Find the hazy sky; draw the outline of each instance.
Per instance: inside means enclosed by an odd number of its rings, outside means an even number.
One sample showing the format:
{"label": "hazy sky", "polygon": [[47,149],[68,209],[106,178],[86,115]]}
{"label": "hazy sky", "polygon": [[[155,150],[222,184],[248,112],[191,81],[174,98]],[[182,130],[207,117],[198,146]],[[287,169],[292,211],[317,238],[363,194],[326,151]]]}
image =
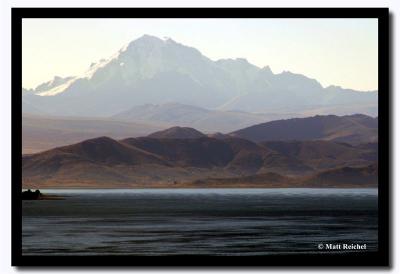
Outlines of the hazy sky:
{"label": "hazy sky", "polygon": [[224,58],[246,58],[249,62],[261,67],[269,65],[274,73],[287,70],[317,79],[323,86],[334,85],[360,90],[376,90],[378,83],[378,19],[23,19],[23,87],[32,88],[43,82],[50,80],[56,75],[63,76],[78,75],[88,69],[91,63],[110,56],[116,52],[124,45],[144,34],[154,35],[161,38],[170,37],[176,41],[196,48],[213,60]]}

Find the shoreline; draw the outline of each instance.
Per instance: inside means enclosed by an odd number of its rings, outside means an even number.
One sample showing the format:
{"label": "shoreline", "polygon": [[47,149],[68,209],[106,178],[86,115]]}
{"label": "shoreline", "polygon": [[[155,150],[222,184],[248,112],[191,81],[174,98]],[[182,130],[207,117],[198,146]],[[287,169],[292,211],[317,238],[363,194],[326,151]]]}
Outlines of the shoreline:
{"label": "shoreline", "polygon": [[290,187],[273,187],[251,186],[246,186],[224,187],[162,187],[164,186],[156,187],[145,187],[140,186],[136,187],[44,187],[37,188],[43,190],[101,190],[109,190],[128,189],[126,190],[133,189],[378,189],[378,186],[363,186],[331,187],[310,187],[306,186]]}
{"label": "shoreline", "polygon": [[37,200],[65,200],[65,196],[57,195],[42,194],[40,198],[36,199]]}

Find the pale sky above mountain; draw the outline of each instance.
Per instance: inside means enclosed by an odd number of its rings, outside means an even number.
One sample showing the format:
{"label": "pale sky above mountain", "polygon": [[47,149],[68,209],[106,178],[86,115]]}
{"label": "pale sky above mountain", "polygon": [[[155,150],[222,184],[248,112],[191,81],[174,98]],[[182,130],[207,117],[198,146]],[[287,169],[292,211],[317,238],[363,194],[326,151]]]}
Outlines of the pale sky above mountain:
{"label": "pale sky above mountain", "polygon": [[249,62],[261,67],[269,65],[274,73],[287,70],[317,79],[323,86],[334,85],[360,90],[376,90],[378,85],[378,19],[23,19],[23,87],[34,88],[39,84],[51,80],[55,75],[64,76],[79,75],[88,69],[91,63],[112,55],[126,44],[145,34],[157,36],[161,38],[168,37],[182,44],[196,48],[213,60],[224,58],[246,58]]}

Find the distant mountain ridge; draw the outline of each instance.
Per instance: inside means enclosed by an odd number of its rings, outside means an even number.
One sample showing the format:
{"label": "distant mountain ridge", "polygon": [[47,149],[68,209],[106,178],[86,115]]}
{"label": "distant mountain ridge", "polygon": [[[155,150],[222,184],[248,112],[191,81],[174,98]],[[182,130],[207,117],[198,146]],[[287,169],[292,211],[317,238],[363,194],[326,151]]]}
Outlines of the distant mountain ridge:
{"label": "distant mountain ridge", "polygon": [[[146,136],[150,134],[158,138],[180,138],[187,136],[192,138],[205,137],[203,130],[197,130],[192,127],[185,126],[169,127],[167,121],[182,121],[186,119],[200,119],[196,122],[192,121],[193,125],[199,124],[203,115],[208,118],[207,124],[211,125],[214,120],[217,127],[224,119],[218,120],[219,115],[206,116],[206,110],[200,109],[198,114],[192,113],[193,107],[184,105],[180,108],[174,108],[171,112],[169,103],[166,107],[153,105],[143,106],[129,119],[122,121],[116,119],[96,118],[52,117],[40,115],[23,115],[22,124],[22,144],[23,153],[33,153],[64,145],[71,144],[91,138],[102,136],[108,136],[114,138],[137,137]],[[363,115],[337,116],[330,115],[326,116],[320,116],[282,120],[275,120],[270,122],[258,124],[229,133],[223,134],[219,132],[207,133],[207,136],[219,139],[237,137],[247,139],[255,142],[274,141],[294,141],[331,140],[337,142],[356,144],[376,143],[378,139],[378,119]],[[241,115],[252,115],[240,112],[238,116],[229,116],[229,127],[238,127],[243,120]],[[136,119],[141,113],[148,113],[150,116]]]}
{"label": "distant mountain ridge", "polygon": [[195,128],[204,132],[221,132],[226,133],[252,125],[268,121],[286,118],[298,117],[302,114],[289,113],[285,114],[276,114],[270,113],[266,114],[235,111],[228,111],[212,110],[194,106],[171,102],[163,104],[149,104],[137,106],[121,112],[111,117],[116,120],[155,124],[153,123],[172,126],[191,127]]}
{"label": "distant mountain ridge", "polygon": [[134,122],[117,121],[112,119],[98,118],[62,117],[55,117],[39,115],[30,115],[22,114],[22,154],[39,152],[61,146],[73,144],[88,139],[106,135],[110,137],[119,139],[123,138],[144,136],[156,131],[165,128],[161,125],[157,125]]}
{"label": "distant mountain ridge", "polygon": [[377,91],[369,92],[359,92],[332,86],[325,89],[315,80],[302,75],[289,72],[274,74],[269,67],[259,68],[241,58],[213,61],[203,55],[196,49],[178,43],[171,39],[163,40],[153,36],[145,35],[128,44],[113,56],[91,65],[88,71],[75,77],[59,78],[39,86],[35,92],[23,92],[23,112],[29,112],[36,109],[45,114],[63,116],[96,116],[107,117],[136,106],[147,104],[162,104],[173,102],[210,109],[229,110],[268,113],[295,113],[303,111],[335,114],[363,113],[377,116]]}
{"label": "distant mountain ridge", "polygon": [[268,141],[313,140],[329,140],[338,142],[355,143],[360,143],[377,142],[378,138],[378,119],[366,115],[354,114],[355,115],[342,116],[328,115],[324,116],[318,115],[313,117],[286,119],[288,120],[278,120],[255,125],[228,134],[235,137],[248,139],[257,142]]}

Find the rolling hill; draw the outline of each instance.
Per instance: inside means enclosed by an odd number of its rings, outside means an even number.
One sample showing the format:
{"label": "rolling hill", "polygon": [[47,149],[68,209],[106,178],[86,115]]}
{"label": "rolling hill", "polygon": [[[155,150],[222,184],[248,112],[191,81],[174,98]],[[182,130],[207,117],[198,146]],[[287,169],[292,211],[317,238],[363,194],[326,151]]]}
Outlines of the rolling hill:
{"label": "rolling hill", "polygon": [[147,136],[148,137],[152,138],[165,139],[193,139],[205,137],[207,136],[205,135],[199,131],[193,128],[185,127],[172,127],[167,129],[160,131],[155,132]]}
{"label": "rolling hill", "polygon": [[252,126],[230,133],[231,136],[251,140],[255,142],[269,141],[310,140],[325,140],[339,142],[344,142],[354,144],[360,143],[377,142],[378,138],[378,119],[366,115],[358,114],[344,116],[328,115],[324,116],[318,115],[313,117],[301,118],[296,118],[284,120],[277,120]]}

